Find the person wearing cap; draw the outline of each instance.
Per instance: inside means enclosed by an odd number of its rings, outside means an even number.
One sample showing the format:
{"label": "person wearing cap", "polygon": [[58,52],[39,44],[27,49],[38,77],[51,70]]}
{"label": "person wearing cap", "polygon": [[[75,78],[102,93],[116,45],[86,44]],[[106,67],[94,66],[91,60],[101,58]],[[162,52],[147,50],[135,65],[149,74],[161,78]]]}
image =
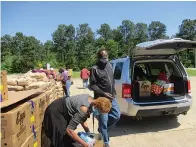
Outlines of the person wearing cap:
{"label": "person wearing cap", "polygon": [[108,129],[109,129],[115,125],[120,118],[120,111],[119,106],[116,99],[116,92],[114,83],[114,79],[113,70],[111,65],[108,59],[108,54],[105,48],[101,50],[99,50],[97,55],[98,59],[98,60],[95,66],[92,67],[90,71],[90,80],[89,89],[93,90],[94,92],[94,97],[95,99],[99,97],[105,97],[111,100],[112,104],[112,108],[110,112],[105,114],[103,114],[101,113],[97,118],[99,122],[99,126],[98,131],[102,134],[104,143],[104,147],[109,147],[109,140]]}
{"label": "person wearing cap", "polygon": [[56,79],[56,75],[53,68],[50,68],[50,75],[52,75],[53,79]]}

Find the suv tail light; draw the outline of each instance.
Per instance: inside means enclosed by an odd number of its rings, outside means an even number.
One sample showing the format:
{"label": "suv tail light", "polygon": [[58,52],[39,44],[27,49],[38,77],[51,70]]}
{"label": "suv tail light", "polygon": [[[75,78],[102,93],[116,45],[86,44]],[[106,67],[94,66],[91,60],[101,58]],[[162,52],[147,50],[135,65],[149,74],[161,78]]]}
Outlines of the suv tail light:
{"label": "suv tail light", "polygon": [[131,85],[129,84],[122,84],[122,98],[131,98],[132,97],[131,92]]}
{"label": "suv tail light", "polygon": [[187,82],[187,88],[188,92],[187,90],[188,94],[191,94],[191,84],[189,79]]}

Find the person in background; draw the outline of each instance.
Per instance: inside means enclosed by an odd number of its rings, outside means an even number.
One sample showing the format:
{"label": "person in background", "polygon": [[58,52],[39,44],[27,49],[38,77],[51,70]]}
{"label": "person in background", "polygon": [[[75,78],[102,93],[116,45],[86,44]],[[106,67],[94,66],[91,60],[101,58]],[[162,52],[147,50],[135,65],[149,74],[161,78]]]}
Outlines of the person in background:
{"label": "person in background", "polygon": [[83,88],[85,88],[85,90],[88,86],[88,81],[90,74],[90,73],[87,68],[83,68],[81,71],[80,76],[83,81]]}
{"label": "person in background", "polygon": [[68,97],[67,95],[69,95],[67,93],[66,82],[68,79],[68,72],[62,68],[61,69],[60,67],[59,72],[61,75],[59,79],[57,80],[60,81],[62,82],[62,84],[65,96]]}
{"label": "person in background", "polygon": [[53,68],[50,68],[50,75],[52,75],[53,79],[56,79],[56,75]]}
{"label": "person in background", "polygon": [[98,60],[96,65],[91,68],[90,73],[90,82],[89,89],[90,89],[94,91],[94,97],[95,99],[99,97],[105,97],[111,100],[112,104],[112,107],[110,112],[108,113],[100,114],[97,118],[99,122],[99,126],[98,131],[102,134],[104,143],[104,147],[109,147],[109,140],[108,129],[111,129],[117,122],[120,118],[120,111],[119,106],[116,99],[116,94],[114,79],[113,70],[111,65],[109,61],[108,60],[108,54],[106,50],[105,49],[101,49],[103,50],[98,51]]}
{"label": "person in background", "polygon": [[93,99],[90,95],[86,94],[81,94],[83,95],[77,95],[67,98],[66,99],[62,98],[57,99],[50,104],[46,109],[44,116],[44,119],[42,124],[41,137],[41,146],[44,147],[75,147],[75,142],[81,144],[77,146],[87,147],[91,147],[94,145],[89,144],[80,138],[76,132],[74,131],[80,123],[81,124],[86,133],[91,134],[88,126],[86,122],[87,119],[90,118],[90,114],[92,113],[95,115],[99,115],[99,113],[107,113],[110,111],[111,107],[111,101],[106,98],[101,98]]}
{"label": "person in background", "polygon": [[68,71],[68,78],[66,82],[66,87],[67,93],[67,97],[70,97],[70,88],[72,84],[71,77],[71,75]]}

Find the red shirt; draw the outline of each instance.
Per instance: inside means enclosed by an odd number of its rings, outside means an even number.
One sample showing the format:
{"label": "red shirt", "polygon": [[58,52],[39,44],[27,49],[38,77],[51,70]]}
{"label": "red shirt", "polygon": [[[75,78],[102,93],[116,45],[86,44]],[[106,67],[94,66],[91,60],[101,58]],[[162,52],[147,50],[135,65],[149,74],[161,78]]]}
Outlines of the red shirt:
{"label": "red shirt", "polygon": [[80,75],[81,79],[85,80],[89,78],[90,74],[90,72],[85,68],[84,67],[81,71]]}

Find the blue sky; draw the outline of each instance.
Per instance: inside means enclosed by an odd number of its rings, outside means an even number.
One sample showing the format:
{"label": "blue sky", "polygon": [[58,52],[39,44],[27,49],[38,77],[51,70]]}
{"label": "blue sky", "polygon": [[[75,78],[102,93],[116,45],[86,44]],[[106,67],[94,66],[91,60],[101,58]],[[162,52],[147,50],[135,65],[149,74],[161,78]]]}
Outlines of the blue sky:
{"label": "blue sky", "polygon": [[130,20],[135,23],[139,22],[143,22],[148,24],[152,21],[160,21],[167,26],[167,35],[171,36],[178,31],[178,27],[181,23],[183,19],[196,19],[196,2],[1,2],[1,20],[1,37],[5,34],[13,35],[17,32],[22,32],[28,36],[34,36],[38,39],[44,43],[45,42],[52,39],[51,35],[57,28],[59,24],[67,24],[65,25],[73,24],[75,28],[82,23],[88,23],[94,32],[99,28],[102,23],[107,23],[112,27],[110,28],[115,28],[120,25],[123,20]]}

